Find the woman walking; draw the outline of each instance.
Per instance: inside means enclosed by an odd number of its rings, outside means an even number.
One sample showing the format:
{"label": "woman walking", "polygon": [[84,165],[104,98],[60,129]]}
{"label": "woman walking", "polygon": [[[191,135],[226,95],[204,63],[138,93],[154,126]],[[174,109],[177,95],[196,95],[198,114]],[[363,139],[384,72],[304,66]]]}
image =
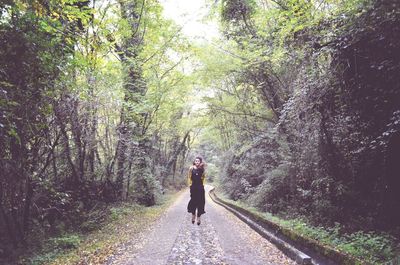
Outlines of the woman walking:
{"label": "woman walking", "polygon": [[201,224],[200,216],[205,213],[204,209],[205,203],[205,192],[204,187],[205,173],[204,164],[201,157],[196,157],[193,163],[193,166],[190,167],[188,175],[188,182],[190,186],[190,200],[187,209],[189,213],[192,213],[192,224],[196,223],[195,222],[196,214],[197,209],[197,225]]}

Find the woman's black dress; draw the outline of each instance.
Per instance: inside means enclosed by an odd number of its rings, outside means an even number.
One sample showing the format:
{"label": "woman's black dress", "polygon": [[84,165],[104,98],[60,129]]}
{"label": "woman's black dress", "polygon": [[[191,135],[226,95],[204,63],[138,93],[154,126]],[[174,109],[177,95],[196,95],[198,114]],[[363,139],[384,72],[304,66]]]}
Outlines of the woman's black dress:
{"label": "woman's black dress", "polygon": [[197,216],[199,217],[206,212],[204,211],[205,201],[205,192],[202,178],[204,173],[204,169],[200,168],[194,168],[191,170],[191,174],[189,177],[191,178],[190,195],[191,198],[188,204],[187,208],[189,213],[195,214],[197,208]]}

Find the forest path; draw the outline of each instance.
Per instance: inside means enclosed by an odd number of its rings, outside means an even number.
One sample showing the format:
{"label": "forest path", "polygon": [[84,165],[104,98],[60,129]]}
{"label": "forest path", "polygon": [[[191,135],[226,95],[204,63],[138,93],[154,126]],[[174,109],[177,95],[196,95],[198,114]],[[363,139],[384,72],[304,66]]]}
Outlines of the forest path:
{"label": "forest path", "polygon": [[191,214],[187,213],[186,208],[190,196],[189,191],[182,193],[174,203],[149,231],[144,231],[145,235],[139,236],[131,242],[106,264],[135,264],[139,265],[184,264],[251,264],[294,264],[296,263],[287,257],[271,243],[262,237],[230,212],[210,199],[207,192],[212,188],[206,184],[206,200],[205,213],[201,219],[201,225],[191,224]]}

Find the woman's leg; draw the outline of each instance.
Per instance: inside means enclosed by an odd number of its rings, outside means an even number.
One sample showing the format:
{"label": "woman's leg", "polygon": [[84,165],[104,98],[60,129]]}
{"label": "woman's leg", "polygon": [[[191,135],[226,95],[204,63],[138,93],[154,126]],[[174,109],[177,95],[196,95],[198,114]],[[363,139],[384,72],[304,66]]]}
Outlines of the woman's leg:
{"label": "woman's leg", "polygon": [[203,214],[205,213],[204,206],[205,208],[205,192],[204,187],[201,191],[200,189],[199,197],[197,205],[198,212],[197,210],[197,216],[199,217]]}
{"label": "woman's leg", "polygon": [[197,206],[197,225],[200,225],[201,223],[201,215],[205,213],[204,209],[205,203],[205,194],[204,189],[203,189],[199,191],[199,194]]}
{"label": "woman's leg", "polygon": [[195,197],[194,191],[192,187],[190,187],[190,199],[188,203],[187,210],[188,212],[193,214],[194,215],[196,210],[196,206]]}
{"label": "woman's leg", "polygon": [[200,225],[201,221],[201,216],[202,214],[201,209],[198,209],[197,214],[197,225]]}

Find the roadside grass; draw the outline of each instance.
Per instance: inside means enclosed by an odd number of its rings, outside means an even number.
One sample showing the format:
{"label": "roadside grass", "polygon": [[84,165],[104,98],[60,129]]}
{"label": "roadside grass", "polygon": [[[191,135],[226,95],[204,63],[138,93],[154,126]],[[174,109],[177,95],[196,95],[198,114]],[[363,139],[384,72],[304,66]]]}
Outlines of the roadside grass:
{"label": "roadside grass", "polygon": [[223,191],[219,183],[212,183],[216,188],[218,187],[217,193],[220,198],[232,204],[236,205],[283,227],[289,229],[295,233],[319,241],[322,245],[326,245],[345,253],[349,254],[362,260],[367,264],[400,264],[400,243],[399,239],[384,232],[372,231],[359,231],[352,233],[341,233],[342,227],[338,222],[332,227],[313,226],[304,218],[288,219],[284,219],[266,212],[263,212],[256,208],[251,206],[244,202],[231,200]]}
{"label": "roadside grass", "polygon": [[173,202],[181,192],[171,192],[164,195],[161,201],[157,205],[150,207],[141,206],[136,204],[123,203],[114,205],[109,208],[106,219],[98,223],[87,223],[82,225],[81,231],[77,231],[66,233],[60,236],[48,239],[41,249],[30,255],[20,259],[19,263],[35,265],[44,264],[58,265],[77,264],[103,264],[118,248],[122,244],[126,242],[151,226]]}

